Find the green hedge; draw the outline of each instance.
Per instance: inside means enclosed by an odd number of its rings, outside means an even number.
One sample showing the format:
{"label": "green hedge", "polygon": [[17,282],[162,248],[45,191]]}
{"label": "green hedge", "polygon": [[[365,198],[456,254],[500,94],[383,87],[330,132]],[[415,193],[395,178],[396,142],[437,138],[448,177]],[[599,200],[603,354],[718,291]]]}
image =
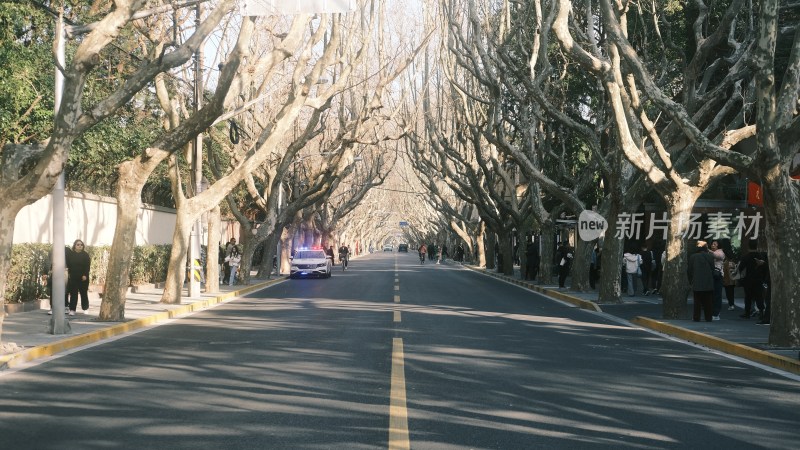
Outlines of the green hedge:
{"label": "green hedge", "polygon": [[49,253],[52,246],[48,244],[19,244],[13,246],[10,268],[6,276],[6,282],[5,301],[9,303],[18,303],[47,297],[45,284],[40,276],[46,273],[49,266]]}
{"label": "green hedge", "polygon": [[[46,274],[50,266],[49,259],[52,246],[48,244],[17,244],[13,246],[11,265],[7,277],[5,296],[5,301],[9,303],[18,303],[47,297],[47,289],[41,275]],[[150,245],[135,247],[132,258],[129,285],[137,285],[165,281],[171,249],[171,245]],[[108,262],[110,251],[110,246],[86,247],[91,259],[90,284],[95,285],[101,285],[105,283]]]}

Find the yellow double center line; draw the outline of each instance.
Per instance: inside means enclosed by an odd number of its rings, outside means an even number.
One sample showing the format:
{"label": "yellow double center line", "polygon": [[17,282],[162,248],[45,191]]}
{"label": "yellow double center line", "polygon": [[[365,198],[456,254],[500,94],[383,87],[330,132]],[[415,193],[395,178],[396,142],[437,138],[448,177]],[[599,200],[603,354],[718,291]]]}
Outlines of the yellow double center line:
{"label": "yellow double center line", "polygon": [[[389,439],[388,446],[389,450],[410,450],[410,445],[408,426],[408,417],[406,401],[406,393],[404,369],[404,354],[402,338],[393,338],[392,355],[390,401]],[[394,322],[398,324],[401,320],[400,312],[397,308],[400,301],[400,295],[395,293],[394,298],[395,307],[394,314]],[[394,291],[399,293],[399,280],[397,270],[397,263],[395,263],[395,280]]]}

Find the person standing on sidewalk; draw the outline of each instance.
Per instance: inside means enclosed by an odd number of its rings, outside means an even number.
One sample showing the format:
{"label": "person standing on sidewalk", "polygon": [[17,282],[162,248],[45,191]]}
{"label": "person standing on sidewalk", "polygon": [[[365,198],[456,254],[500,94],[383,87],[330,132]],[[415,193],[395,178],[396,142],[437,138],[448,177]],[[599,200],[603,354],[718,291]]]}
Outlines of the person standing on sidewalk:
{"label": "person standing on sidewalk", "polygon": [[732,277],[734,271],[738,262],[728,255],[727,254],[723,266],[723,284],[728,304],[728,310],[730,311],[735,310],[735,293],[736,281]]}
{"label": "person standing on sidewalk", "polygon": [[69,310],[69,315],[74,316],[77,308],[78,296],[80,293],[81,301],[81,306],[84,313],[88,310],[89,306],[88,292],[91,258],[85,250],[85,245],[83,241],[79,239],[74,241],[71,252],[67,253],[66,265],[68,272]]}
{"label": "person standing on sidewalk", "polygon": [[230,272],[228,284],[232,286],[235,284],[237,272],[241,261],[241,254],[237,246],[233,246],[228,257],[226,258],[230,267]]}
{"label": "person standing on sidewalk", "polygon": [[720,320],[720,314],[722,306],[723,273],[723,268],[725,259],[725,255],[723,251],[720,247],[718,241],[715,240],[711,242],[709,249],[714,261],[714,267],[713,278],[714,282],[713,297],[712,312],[713,320]]}
{"label": "person standing on sidewalk", "polygon": [[235,238],[231,238],[229,242],[226,245],[224,253],[225,258],[224,259],[224,270],[223,281],[229,279],[230,277],[231,268],[228,262],[228,258],[233,250],[234,249],[238,249]]}
{"label": "person standing on sidewalk", "polygon": [[766,253],[764,253],[764,263],[762,267],[764,282],[762,286],[764,291],[763,295],[765,307],[759,321],[756,323],[759,325],[768,325],[772,322],[770,321],[771,309],[771,295],[772,291],[771,276],[770,274],[768,257]]}
{"label": "person standing on sidewalk", "polygon": [[590,255],[590,261],[589,280],[591,289],[594,290],[596,287],[596,282],[599,278],[601,251],[598,244],[596,242]]}
{"label": "person standing on sidewalk", "polygon": [[647,248],[647,246],[643,244],[640,251],[641,261],[641,272],[642,292],[645,297],[651,294],[651,278],[655,268],[655,257],[653,251]]}
{"label": "person standing on sidewalk", "polygon": [[[749,240],[749,251],[741,260],[738,267],[740,272],[745,271],[742,281],[742,285],[745,292],[745,309],[744,314],[740,315],[741,318],[748,319],[759,313],[763,313],[765,309],[763,296],[764,272],[763,267],[766,261],[766,256],[758,251],[758,244],[756,240]],[[754,301],[759,311],[752,310]]]}
{"label": "person standing on sidewalk", "polygon": [[636,279],[641,276],[641,263],[642,259],[640,255],[634,251],[628,251],[623,254],[623,266],[626,274],[627,288],[628,296],[633,297],[636,292]]}
{"label": "person standing on sidewalk", "polygon": [[714,258],[708,250],[706,241],[697,241],[697,251],[689,259],[687,272],[690,285],[692,286],[693,296],[693,320],[699,323],[701,316],[701,307],[705,321],[710,322],[713,320],[712,308],[714,285]]}

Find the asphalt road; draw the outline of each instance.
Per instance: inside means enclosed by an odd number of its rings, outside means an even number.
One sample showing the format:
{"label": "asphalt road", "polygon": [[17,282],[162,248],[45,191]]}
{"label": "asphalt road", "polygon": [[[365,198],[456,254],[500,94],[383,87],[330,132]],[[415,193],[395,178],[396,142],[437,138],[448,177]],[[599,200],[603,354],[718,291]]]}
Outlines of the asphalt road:
{"label": "asphalt road", "polygon": [[699,448],[706,449],[797,448],[800,426],[800,383],[695,347],[672,341],[452,265],[420,264],[415,254],[385,252],[352,261],[347,273],[336,269],[331,280],[290,280],[260,292],[174,322],[62,356],[27,369],[0,376],[0,449],[207,449],[374,449]]}

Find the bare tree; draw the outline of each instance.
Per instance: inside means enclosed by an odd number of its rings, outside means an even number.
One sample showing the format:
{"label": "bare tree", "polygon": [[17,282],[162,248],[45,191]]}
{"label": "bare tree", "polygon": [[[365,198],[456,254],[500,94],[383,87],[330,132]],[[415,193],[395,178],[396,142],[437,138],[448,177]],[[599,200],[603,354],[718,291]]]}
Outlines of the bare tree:
{"label": "bare tree", "polygon": [[[27,146],[15,146],[13,158],[34,162],[29,170],[20,170],[5,179],[0,191],[5,199],[0,208],[0,274],[8,270],[15,217],[21,208],[36,201],[51,191],[67,160],[73,142],[87,130],[99,122],[111,116],[154,80],[157,75],[185,63],[202,44],[206,37],[233,6],[234,0],[221,1],[214,13],[207,18],[184,43],[163,47],[163,51],[142,62],[111,94],[85,109],[83,96],[87,79],[102,59],[102,53],[121,39],[127,39],[125,31],[135,29],[136,19],[171,10],[172,6],[150,10],[144,9],[146,2],[142,0],[117,0],[109,11],[99,20],[84,27],[75,27],[68,30],[75,35],[83,35],[75,53],[65,65],[56,69],[63,73],[65,81],[61,103],[54,119],[54,127],[50,138],[43,142]],[[0,307],[4,301],[5,278],[0,278]],[[12,149],[4,149],[4,157],[11,157]]]}

